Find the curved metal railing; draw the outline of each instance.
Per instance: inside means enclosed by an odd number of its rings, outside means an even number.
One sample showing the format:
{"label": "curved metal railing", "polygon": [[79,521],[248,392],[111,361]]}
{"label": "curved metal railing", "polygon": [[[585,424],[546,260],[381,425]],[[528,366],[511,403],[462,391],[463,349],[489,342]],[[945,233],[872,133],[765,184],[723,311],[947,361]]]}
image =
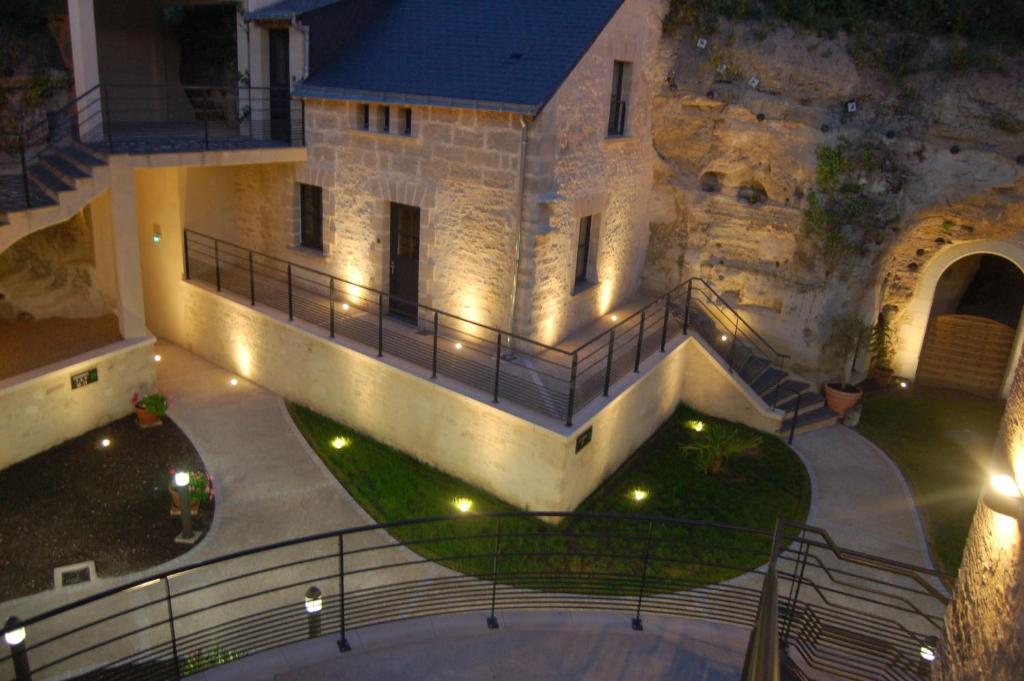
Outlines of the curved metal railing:
{"label": "curved metal railing", "polygon": [[[334,636],[344,651],[352,629],[430,615],[478,612],[483,626],[496,626],[503,611],[528,609],[621,611],[640,630],[644,614],[653,613],[753,627],[767,567],[777,575],[780,643],[800,664],[854,679],[923,679],[919,651],[941,630],[944,602],[936,572],[838,548],[822,530],[781,521],[771,530],[640,516],[536,512],[438,517],[372,525],[322,533],[261,546],[150,574],[21,621],[28,638],[0,661],[1,678],[12,678],[16,661],[36,678],[177,679],[214,664],[320,635]],[[304,606],[310,592],[320,607],[310,614]]]}

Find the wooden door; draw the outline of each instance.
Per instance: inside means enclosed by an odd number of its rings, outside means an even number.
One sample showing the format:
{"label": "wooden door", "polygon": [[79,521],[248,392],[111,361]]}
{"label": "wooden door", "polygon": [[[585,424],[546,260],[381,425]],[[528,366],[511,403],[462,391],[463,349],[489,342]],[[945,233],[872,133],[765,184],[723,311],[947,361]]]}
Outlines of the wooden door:
{"label": "wooden door", "polygon": [[930,322],[922,349],[916,380],[923,385],[963,390],[983,397],[998,398],[1001,392],[1015,337],[1015,329],[999,322],[976,316],[952,314],[935,316]]}
{"label": "wooden door", "polygon": [[420,224],[420,208],[396,203],[391,203],[390,240],[390,302],[389,309],[391,313],[414,321],[417,319]]}

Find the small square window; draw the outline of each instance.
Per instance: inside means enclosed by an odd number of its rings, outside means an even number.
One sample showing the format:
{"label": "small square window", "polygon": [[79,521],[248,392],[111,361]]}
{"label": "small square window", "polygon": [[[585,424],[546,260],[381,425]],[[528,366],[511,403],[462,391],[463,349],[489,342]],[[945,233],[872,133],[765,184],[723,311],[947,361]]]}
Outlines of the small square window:
{"label": "small square window", "polygon": [[593,216],[587,216],[580,219],[577,246],[575,276],[575,284],[577,289],[588,282],[588,276],[591,244]]}
{"label": "small square window", "polygon": [[359,127],[364,130],[370,130],[370,108],[369,104],[361,104],[359,107]]}
{"label": "small square window", "polygon": [[308,248],[323,252],[322,201],[322,187],[300,183],[300,243],[302,247]]}
{"label": "small square window", "polygon": [[629,89],[631,77],[631,65],[627,62],[615,61],[613,65],[613,78],[611,92],[608,128],[608,136],[622,136],[626,134],[627,111],[627,104],[629,97]]}
{"label": "small square window", "polygon": [[407,136],[412,136],[412,109],[407,107],[403,109],[403,119],[404,123],[403,134]]}

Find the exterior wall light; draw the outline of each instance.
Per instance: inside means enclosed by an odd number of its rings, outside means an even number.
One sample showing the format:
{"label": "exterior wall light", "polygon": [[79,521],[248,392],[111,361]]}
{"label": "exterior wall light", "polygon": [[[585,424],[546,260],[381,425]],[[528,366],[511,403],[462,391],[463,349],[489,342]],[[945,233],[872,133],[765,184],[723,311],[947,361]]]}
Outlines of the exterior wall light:
{"label": "exterior wall light", "polygon": [[161,228],[159,224],[153,224],[152,239],[153,243],[159,244],[162,240],[162,233]]}
{"label": "exterior wall light", "polygon": [[467,513],[472,509],[473,505],[473,501],[466,497],[458,497],[453,500],[453,504],[456,508],[456,509],[462,513]]}
{"label": "exterior wall light", "polygon": [[632,490],[631,495],[635,501],[639,503],[644,501],[649,497],[649,493],[646,489],[638,487]]}
{"label": "exterior wall light", "polygon": [[103,448],[108,448],[111,444],[111,440],[108,438],[103,438],[100,442],[100,446]]}
{"label": "exterior wall light", "polygon": [[321,612],[323,604],[321,591],[315,586],[311,586],[307,591],[304,598],[304,606],[307,614],[309,638],[318,638],[321,634]]}
{"label": "exterior wall light", "polygon": [[228,383],[232,386],[237,386],[238,384],[238,379],[236,378],[231,378]]}
{"label": "exterior wall light", "polygon": [[162,360],[162,356],[159,354],[155,354],[153,357],[154,362],[159,362]]}
{"label": "exterior wall light", "polygon": [[1024,518],[1024,502],[1021,491],[1013,477],[1006,473],[992,473],[982,495],[982,501],[985,506],[997,513],[1019,519]]}
{"label": "exterior wall light", "polygon": [[349,443],[348,439],[344,437],[338,436],[333,438],[331,442],[331,446],[335,449],[341,449],[348,445]]}

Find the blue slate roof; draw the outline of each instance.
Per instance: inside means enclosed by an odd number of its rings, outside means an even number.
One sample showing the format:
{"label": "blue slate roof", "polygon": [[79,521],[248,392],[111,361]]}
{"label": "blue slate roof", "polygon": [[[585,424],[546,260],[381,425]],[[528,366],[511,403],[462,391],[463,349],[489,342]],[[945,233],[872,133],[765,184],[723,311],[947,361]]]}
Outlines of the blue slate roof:
{"label": "blue slate roof", "polygon": [[[590,47],[624,0],[390,0],[389,5],[329,55],[323,64],[295,89],[296,96],[380,102],[396,102],[504,110],[533,114],[539,111]],[[277,7],[317,0],[286,0]]]}

